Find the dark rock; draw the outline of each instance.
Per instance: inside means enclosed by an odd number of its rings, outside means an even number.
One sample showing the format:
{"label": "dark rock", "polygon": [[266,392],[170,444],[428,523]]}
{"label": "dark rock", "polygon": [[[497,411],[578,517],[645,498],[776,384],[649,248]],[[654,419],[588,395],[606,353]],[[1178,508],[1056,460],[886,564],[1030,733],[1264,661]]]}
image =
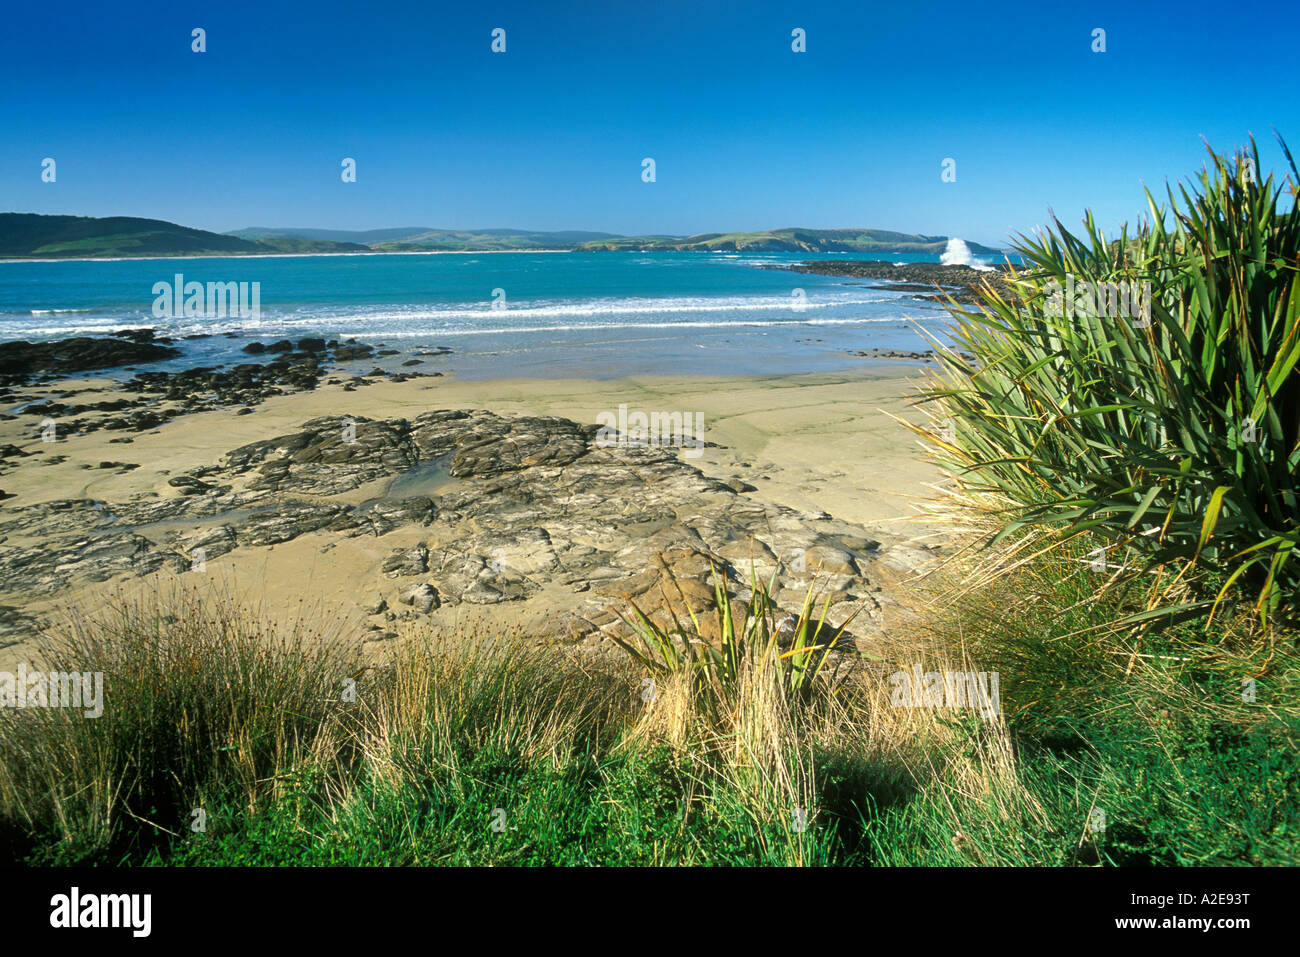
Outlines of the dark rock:
{"label": "dark rock", "polygon": [[[350,361],[368,358],[373,354],[374,350],[369,345],[345,345],[337,348],[334,353],[334,358],[338,361]],[[348,340],[349,344],[355,342],[355,340]]]}
{"label": "dark rock", "polygon": [[346,505],[309,503],[286,503],[252,516],[235,530],[240,545],[261,546],[283,543],[305,534],[330,527],[351,511]]}
{"label": "dark rock", "polygon": [[156,338],[154,330],[150,328],[126,328],[112,331],[110,335],[121,338],[127,339],[139,343],[144,343],[156,341],[161,342],[169,342],[170,340],[163,338]]}
{"label": "dark rock", "polygon": [[154,362],[177,357],[181,353],[173,347],[149,341],[138,341],[134,339],[78,337],[37,343],[18,341],[0,343],[0,375],[26,377],[37,371],[58,373],[62,374],[131,365],[135,363]]}
{"label": "dark rock", "polygon": [[429,551],[427,545],[421,543],[413,548],[405,551],[398,549],[382,564],[381,570],[387,577],[392,578],[424,574],[428,572]]}
{"label": "dark rock", "polygon": [[[978,290],[988,282],[1003,296],[1014,294],[1014,289],[1007,280],[1007,266],[1001,265],[984,270],[962,265],[950,265],[938,263],[906,263],[901,265],[881,260],[825,260],[801,262],[789,265],[772,265],[761,267],[805,273],[886,280],[900,285],[872,287],[877,288],[891,288],[912,293],[914,298],[943,302],[951,295],[956,302],[969,303],[979,302]],[[920,290],[929,290],[930,295],[921,295]]]}
{"label": "dark rock", "polygon": [[201,494],[211,489],[213,486],[191,475],[180,475],[169,479],[168,484],[180,490],[182,495],[190,495]]}
{"label": "dark rock", "polygon": [[437,511],[435,503],[428,497],[417,496],[398,500],[386,500],[375,503],[364,516],[371,524],[375,534],[382,535],[404,525],[429,525],[434,519]]}

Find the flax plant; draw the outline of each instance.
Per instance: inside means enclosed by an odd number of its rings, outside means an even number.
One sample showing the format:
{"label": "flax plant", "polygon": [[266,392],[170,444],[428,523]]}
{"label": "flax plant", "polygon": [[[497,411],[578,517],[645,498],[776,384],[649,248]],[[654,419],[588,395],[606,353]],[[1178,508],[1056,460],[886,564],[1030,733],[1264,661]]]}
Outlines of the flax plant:
{"label": "flax plant", "polygon": [[[1144,602],[1126,619],[1136,624],[1182,616],[1202,617],[1207,626],[1223,602],[1249,601],[1265,625],[1294,619],[1300,597],[1300,504],[1295,489],[1300,456],[1300,225],[1296,163],[1282,142],[1292,176],[1262,178],[1254,141],[1248,150],[1229,157],[1209,151],[1209,162],[1191,183],[1167,189],[1167,203],[1146,192],[1150,219],[1110,240],[1087,213],[1082,236],[1069,231],[1059,222],[1033,236],[1019,236],[1014,248],[1028,266],[1010,269],[1011,293],[986,284],[974,310],[950,302],[952,345],[935,342],[942,370],[928,380],[919,396],[949,428],[913,426],[956,482],[955,504],[992,524],[991,539],[1050,549],[1085,535],[1101,543],[1100,582],[1111,585],[1146,583]],[[1100,296],[1086,309],[1059,309],[1061,288],[1149,290],[1140,310],[1105,308]]]}

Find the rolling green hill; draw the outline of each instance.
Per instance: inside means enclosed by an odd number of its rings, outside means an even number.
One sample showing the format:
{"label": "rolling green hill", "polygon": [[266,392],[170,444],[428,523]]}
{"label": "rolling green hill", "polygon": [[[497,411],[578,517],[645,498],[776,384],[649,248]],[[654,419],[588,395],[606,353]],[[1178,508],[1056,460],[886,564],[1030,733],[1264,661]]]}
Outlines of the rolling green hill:
{"label": "rolling green hill", "polygon": [[284,237],[267,237],[255,241],[266,252],[275,252],[288,254],[325,253],[370,252],[370,247],[361,243],[316,239],[308,239]]}
{"label": "rolling green hill", "polygon": [[587,241],[618,239],[614,234],[580,231],[543,232],[507,229],[459,230],[433,229],[400,240],[373,244],[373,248],[384,251],[433,250],[484,250],[571,249]]}
{"label": "rolling green hill", "polygon": [[311,240],[283,239],[252,240],[185,227],[165,221],[131,217],[89,217],[8,213],[0,213],[0,258],[98,258],[209,255],[248,255],[280,253],[369,251],[364,245]]}
{"label": "rolling green hill", "polygon": [[[941,253],[949,238],[862,228],[830,229],[787,228],[754,232],[708,233],[691,236],[655,235],[627,237],[608,233],[576,231],[534,231],[510,229],[456,230],[412,227],[351,232],[313,229],[275,229],[255,227],[229,234],[264,241],[270,236],[343,240],[367,244],[371,248],[381,252],[564,249],[579,251],[771,251],[812,252]],[[999,251],[974,243],[967,243],[973,253],[980,255],[997,255]]]}
{"label": "rolling green hill", "polygon": [[[629,250],[638,251],[672,250],[685,251],[762,251],[920,253],[942,253],[946,247],[948,237],[919,235],[872,229],[817,229],[785,228],[755,232],[708,233],[687,237],[658,236],[628,237],[582,243],[575,248],[582,250],[605,251]],[[972,252],[981,255],[996,255],[998,251],[975,243],[967,243]]]}
{"label": "rolling green hill", "polygon": [[[0,213],[0,258],[86,258],[372,252],[556,250],[593,251],[749,251],[895,253],[941,253],[949,238],[871,229],[812,229],[790,228],[751,232],[709,233],[687,236],[654,235],[628,237],[594,231],[535,231],[512,229],[459,230],[404,227],[359,231],[252,227],[223,235],[159,220],[128,217],[87,217]],[[997,256],[997,250],[968,242],[973,254]]]}
{"label": "rolling green hill", "polygon": [[313,228],[288,228],[250,227],[224,234],[244,239],[265,241],[274,239],[319,240],[356,244],[368,246],[383,242],[400,240],[413,236],[434,231],[429,227],[415,226],[364,230],[344,230]]}
{"label": "rolling green hill", "polygon": [[[417,227],[356,231],[251,227],[229,235],[265,241],[270,237],[343,240],[362,243],[377,251],[473,251],[551,249],[569,249],[577,251],[769,251],[812,252],[941,253],[950,238],[862,228],[828,229],[787,228],[754,232],[707,233],[690,236],[661,235],[631,236],[585,231],[536,231],[509,229],[454,230]],[[981,255],[997,255],[999,251],[976,243],[967,243],[972,252]]]}
{"label": "rolling green hill", "polygon": [[355,231],[304,228],[277,229],[262,227],[250,227],[227,235],[266,242],[278,238],[330,240],[365,244],[376,251],[468,251],[554,249],[570,249],[584,242],[622,239],[615,234],[587,231],[534,231],[504,228],[476,230],[437,229],[428,227],[408,227]]}

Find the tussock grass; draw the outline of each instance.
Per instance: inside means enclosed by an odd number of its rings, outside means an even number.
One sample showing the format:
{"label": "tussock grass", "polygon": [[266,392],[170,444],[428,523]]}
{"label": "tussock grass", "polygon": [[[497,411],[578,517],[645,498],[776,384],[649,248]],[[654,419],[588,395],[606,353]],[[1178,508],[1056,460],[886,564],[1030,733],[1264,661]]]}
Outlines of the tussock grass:
{"label": "tussock grass", "polygon": [[[981,567],[987,558],[977,553],[963,555],[930,587],[934,607],[923,637],[938,648],[965,648],[978,655],[980,666],[1000,672],[1003,712],[1018,761],[1019,796],[1031,799],[1025,830],[999,834],[1001,839],[1066,852],[1060,863],[1204,865],[1300,863],[1300,654],[1286,634],[1260,624],[1249,606],[1219,618],[1208,636],[1201,621],[1167,617],[1134,629],[1128,615],[1143,602],[1143,591],[1101,586],[1089,560],[1096,541],[1084,537],[1029,559],[1019,556],[1014,568],[971,587],[969,566]],[[908,843],[945,830],[937,814],[933,825],[918,830],[911,816]],[[919,814],[927,793],[911,809]]]}
{"label": "tussock grass", "polygon": [[[656,674],[653,697],[643,695],[651,672],[631,657],[592,662],[524,634],[408,637],[385,666],[361,671],[334,644],[280,639],[234,608],[215,610],[182,594],[167,596],[176,606],[123,606],[74,628],[66,641],[78,668],[109,674],[104,717],[88,720],[77,712],[30,710],[0,714],[0,828],[12,857],[36,863],[297,864],[1023,864],[1284,862],[1297,860],[1295,664],[1246,629],[1188,665],[1132,655],[1126,633],[1086,627],[1059,566],[1027,565],[980,613],[967,602],[936,613],[932,629],[903,643],[880,642],[846,674],[827,670],[796,693],[780,648],[756,643],[741,657],[723,698],[709,704],[689,671]],[[1002,715],[988,720],[972,710],[894,707],[888,674],[918,661],[929,670],[1002,670]],[[1259,700],[1249,707],[1232,696],[1243,667],[1258,678]],[[206,831],[190,831],[195,806],[206,810]],[[1177,633],[1159,653],[1187,651]],[[1100,808],[1108,826],[1096,834],[1089,823]],[[1088,611],[1099,624],[1114,609]],[[339,692],[354,678],[355,700]]]}
{"label": "tussock grass", "polygon": [[[827,669],[797,688],[790,683],[790,656],[774,643],[754,643],[737,659],[723,698],[708,704],[689,671],[658,675],[655,695],[643,695],[648,671],[633,659],[611,658],[594,664],[523,634],[413,637],[400,641],[385,666],[361,670],[336,641],[285,640],[230,604],[210,605],[181,591],[112,608],[93,619],[75,620],[47,652],[51,666],[106,672],[105,715],[91,720],[74,711],[33,709],[0,714],[0,818],[12,856],[33,862],[810,864],[869,860],[866,819],[875,808],[896,805],[917,789],[950,778],[971,783],[982,773],[963,751],[938,758],[931,752],[956,736],[928,712],[888,707],[888,686],[876,675],[837,676]],[[194,808],[206,811],[205,831],[191,831]]]}
{"label": "tussock grass", "polygon": [[276,794],[277,777],[296,764],[338,753],[348,710],[342,699],[343,681],[356,669],[345,660],[337,635],[301,628],[285,635],[259,621],[228,595],[201,597],[179,586],[153,598],[122,601],[95,615],[72,615],[40,652],[48,671],[103,672],[105,715],[88,719],[77,709],[0,710],[0,817],[13,825],[43,833],[46,841],[72,854],[123,854],[188,829],[191,810],[219,796],[252,811]]}

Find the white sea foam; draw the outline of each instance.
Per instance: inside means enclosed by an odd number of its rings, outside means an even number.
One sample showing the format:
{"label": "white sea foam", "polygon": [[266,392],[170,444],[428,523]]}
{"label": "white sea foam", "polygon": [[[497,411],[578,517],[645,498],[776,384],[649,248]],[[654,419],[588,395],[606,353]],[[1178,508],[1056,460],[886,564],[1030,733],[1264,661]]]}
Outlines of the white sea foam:
{"label": "white sea foam", "polygon": [[949,238],[945,251],[940,256],[941,265],[964,265],[982,271],[992,271],[992,267],[974,258],[967,243],[962,238]]}
{"label": "white sea foam", "polygon": [[[628,316],[726,313],[793,309],[791,297],[748,297],[729,299],[641,299],[637,298],[527,303],[510,303],[506,309],[493,309],[489,303],[469,305],[460,304],[440,307],[367,306],[356,312],[342,310],[331,313],[311,312],[323,319],[348,319],[354,315],[384,321],[398,321],[408,319],[475,319],[489,316],[533,319],[600,316],[618,317]],[[813,295],[800,302],[799,311],[820,310],[894,302],[900,299],[899,295],[856,298],[845,296],[821,299]]]}
{"label": "white sea foam", "polygon": [[[904,306],[902,294],[879,291],[873,295],[819,290],[795,305],[784,293],[720,297],[631,297],[510,302],[506,309],[494,309],[489,302],[434,304],[301,305],[264,308],[260,323],[236,319],[180,318],[160,325],[130,310],[30,310],[30,314],[10,313],[0,317],[0,338],[50,337],[109,333],[124,327],[147,326],[162,334],[178,337],[195,333],[217,336],[227,333],[268,337],[310,333],[418,338],[433,335],[485,336],[552,332],[561,333],[629,330],[711,329],[728,327],[827,326],[874,325],[903,322],[904,311],[880,306]],[[72,312],[90,314],[84,319],[50,323],[43,318]],[[925,304],[907,301],[906,313],[923,315],[932,311]]]}
{"label": "white sea foam", "polygon": [[91,324],[68,325],[58,326],[46,324],[34,325],[22,325],[6,323],[0,324],[0,337],[7,338],[30,336],[41,336],[84,335],[102,333],[109,333],[125,328],[141,328],[145,326],[144,322],[124,317],[119,319],[102,321]]}
{"label": "white sea foam", "polygon": [[446,335],[502,335],[559,332],[577,332],[623,330],[663,330],[770,327],[803,325],[816,326],[902,324],[904,320],[896,318],[841,319],[785,320],[744,320],[728,322],[694,322],[690,321],[657,323],[650,322],[600,323],[480,328],[431,327],[383,331],[384,338],[423,338],[431,334]]}

